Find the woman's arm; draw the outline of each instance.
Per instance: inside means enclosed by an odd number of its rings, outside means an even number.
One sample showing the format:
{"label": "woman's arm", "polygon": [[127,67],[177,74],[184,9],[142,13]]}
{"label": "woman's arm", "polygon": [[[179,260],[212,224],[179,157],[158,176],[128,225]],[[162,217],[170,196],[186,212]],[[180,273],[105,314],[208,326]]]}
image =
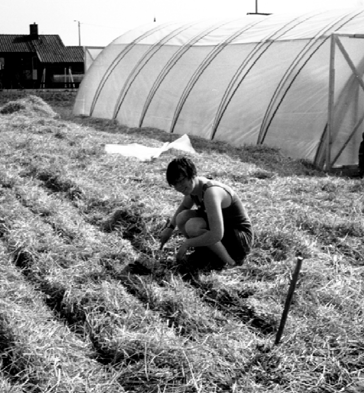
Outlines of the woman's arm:
{"label": "woman's arm", "polygon": [[194,205],[194,203],[192,199],[188,194],[186,197],[185,195],[181,203],[175,212],[170,222],[170,226],[171,224],[174,228],[176,225],[176,219],[179,213],[185,210],[187,210],[191,209]]}
{"label": "woman's arm", "polygon": [[160,241],[160,249],[162,249],[164,245],[170,238],[176,225],[176,219],[179,213],[185,210],[191,209],[193,207],[194,203],[191,197],[189,196],[185,196],[182,201],[181,203],[175,212],[172,218],[164,229],[161,234]]}
{"label": "woman's arm", "polygon": [[208,220],[209,229],[205,233],[200,236],[192,238],[186,240],[185,245],[187,248],[192,247],[209,246],[217,243],[223,238],[224,232],[224,226],[222,210],[222,206],[228,206],[231,202],[231,197],[225,190],[219,187],[212,187],[207,189],[204,195],[204,202]]}

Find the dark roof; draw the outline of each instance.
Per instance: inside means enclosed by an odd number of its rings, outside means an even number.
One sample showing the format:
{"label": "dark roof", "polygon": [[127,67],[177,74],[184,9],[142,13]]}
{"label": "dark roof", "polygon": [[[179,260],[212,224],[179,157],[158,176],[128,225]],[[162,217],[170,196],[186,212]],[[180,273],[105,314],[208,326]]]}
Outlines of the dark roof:
{"label": "dark roof", "polygon": [[81,46],[67,46],[66,48],[65,46],[65,51],[64,55],[67,62],[84,62],[84,48]]}
{"label": "dark roof", "polygon": [[34,52],[34,51],[28,40],[25,39],[25,36],[21,35],[0,35],[0,52],[21,53],[25,53],[23,52],[29,53]]}
{"label": "dark roof", "polygon": [[28,35],[0,35],[0,53],[35,53],[42,63],[65,63],[84,62],[83,47],[79,46],[74,46],[66,47],[63,43],[59,35],[39,35],[36,37]]}

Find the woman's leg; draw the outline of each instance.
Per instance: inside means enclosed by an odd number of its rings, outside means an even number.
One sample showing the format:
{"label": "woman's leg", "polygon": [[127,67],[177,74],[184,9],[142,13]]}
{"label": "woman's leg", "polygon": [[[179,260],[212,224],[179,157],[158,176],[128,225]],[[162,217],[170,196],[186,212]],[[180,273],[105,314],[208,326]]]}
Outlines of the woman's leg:
{"label": "woman's leg", "polygon": [[[188,238],[198,237],[205,233],[208,229],[207,223],[203,217],[200,217],[197,211],[181,212],[181,214],[177,217],[177,224],[182,233]],[[226,264],[230,266],[234,266],[237,264],[235,262],[229,254],[224,245],[220,242],[215,244],[207,247],[219,258]]]}
{"label": "woman's leg", "polygon": [[213,245],[208,247],[211,251],[221,259],[227,266],[232,267],[236,265],[236,263],[232,257],[229,254],[227,250],[224,245],[220,242],[216,243]]}
{"label": "woman's leg", "polygon": [[207,230],[207,225],[206,221],[202,218],[200,213],[196,210],[185,210],[178,215],[176,220],[177,226],[180,231],[186,238],[195,237],[199,236],[205,232],[199,232],[202,230]]}
{"label": "woman's leg", "polygon": [[[196,210],[187,210],[181,212],[177,217],[177,224],[178,228],[186,238],[191,238],[200,236],[205,233],[208,229],[208,225],[205,219],[202,217],[200,212]],[[228,266],[234,266],[237,264],[232,257],[231,257],[226,248],[221,241],[207,247],[219,258]]]}

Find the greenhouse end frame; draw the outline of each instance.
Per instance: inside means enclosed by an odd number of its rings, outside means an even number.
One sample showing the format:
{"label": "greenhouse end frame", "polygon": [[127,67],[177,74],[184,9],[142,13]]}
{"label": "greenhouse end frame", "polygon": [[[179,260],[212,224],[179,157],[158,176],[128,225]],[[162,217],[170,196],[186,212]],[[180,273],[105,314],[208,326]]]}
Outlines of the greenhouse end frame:
{"label": "greenhouse end frame", "polygon": [[330,63],[329,78],[328,112],[328,118],[326,138],[326,154],[325,165],[320,165],[324,166],[326,171],[330,171],[342,152],[361,126],[364,120],[364,107],[363,112],[353,128],[349,136],[333,158],[331,153],[332,149],[332,136],[335,129],[335,57],[336,49],[338,48],[349,66],[360,87],[364,90],[364,81],[363,76],[355,66],[341,39],[343,37],[347,37],[353,39],[364,39],[364,34],[352,34],[336,32],[331,35]]}

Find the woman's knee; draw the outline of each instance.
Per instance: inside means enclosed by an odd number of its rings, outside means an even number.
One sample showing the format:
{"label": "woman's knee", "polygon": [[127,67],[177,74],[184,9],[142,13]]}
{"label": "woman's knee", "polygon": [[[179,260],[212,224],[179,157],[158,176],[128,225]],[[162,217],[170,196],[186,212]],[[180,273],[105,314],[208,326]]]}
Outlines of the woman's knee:
{"label": "woman's knee", "polygon": [[196,213],[193,211],[189,210],[185,210],[185,211],[180,212],[176,218],[176,224],[179,230],[183,232],[185,227],[186,222],[191,219],[191,218],[196,217]]}
{"label": "woman's knee", "polygon": [[203,218],[199,217],[194,217],[196,218],[190,218],[185,224],[185,231],[188,237],[190,238],[197,237],[203,234],[207,229],[207,224],[205,220]]}

